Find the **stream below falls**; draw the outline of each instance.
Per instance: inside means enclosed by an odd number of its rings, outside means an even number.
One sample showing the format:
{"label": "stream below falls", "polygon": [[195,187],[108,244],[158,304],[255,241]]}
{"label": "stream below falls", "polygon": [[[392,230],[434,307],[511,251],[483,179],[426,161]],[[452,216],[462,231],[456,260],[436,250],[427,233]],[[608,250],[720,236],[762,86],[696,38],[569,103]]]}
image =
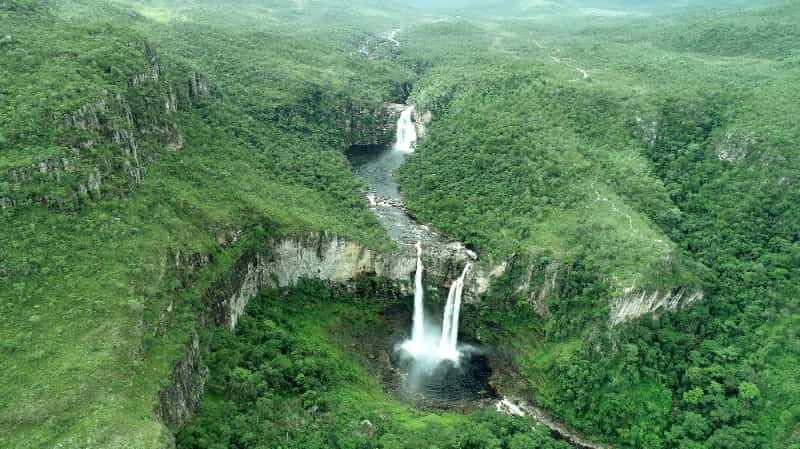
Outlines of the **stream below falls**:
{"label": "stream below falls", "polygon": [[[409,313],[395,310],[389,313],[399,331],[381,346],[388,373],[384,382],[400,391],[404,398],[420,405],[464,410],[479,407],[494,406],[499,413],[532,417],[549,428],[554,437],[564,440],[581,449],[605,449],[601,445],[588,441],[568,427],[552,418],[546,411],[522,399],[498,396],[490,381],[492,371],[488,349],[477,344],[465,344],[456,363],[446,358],[434,365],[428,365],[396,349],[409,341],[412,318]],[[419,223],[404,205],[400,189],[394,176],[414,147],[417,136],[413,122],[413,106],[406,106],[399,120],[396,140],[393,146],[363,146],[350,148],[346,155],[352,167],[354,176],[364,181],[367,186],[366,196],[370,207],[392,240],[402,247],[446,245],[451,242],[427,226]],[[426,303],[425,312],[428,316],[437,317],[447,314],[444,307],[438,308]]]}

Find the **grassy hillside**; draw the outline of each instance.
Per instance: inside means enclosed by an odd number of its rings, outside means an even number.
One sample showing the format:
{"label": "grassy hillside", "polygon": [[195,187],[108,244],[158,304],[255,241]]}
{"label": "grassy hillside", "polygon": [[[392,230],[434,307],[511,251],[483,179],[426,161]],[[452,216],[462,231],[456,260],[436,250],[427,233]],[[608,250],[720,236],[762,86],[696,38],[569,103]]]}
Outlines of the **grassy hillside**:
{"label": "grassy hillside", "polygon": [[[407,204],[424,221],[491,257],[523,261],[541,272],[553,263],[566,269],[541,316],[513,286],[532,272],[513,266],[481,303],[465,310],[464,331],[496,345],[509,368],[502,387],[524,394],[593,439],[618,448],[781,449],[799,445],[800,189],[796,88],[800,78],[796,40],[800,9],[790,1],[760,9],[621,16],[607,13],[628,2],[497,2],[488,15],[468,4],[457,19],[445,1],[437,11],[387,2],[154,0],[101,2],[4,0],[0,10],[0,274],[0,447],[155,448],[168,443],[173,435],[155,417],[156,396],[185,347],[208,289],[229,273],[239,257],[271,236],[323,228],[381,249],[391,246],[363,199],[341,150],[354,143],[379,140],[381,104],[407,98],[434,119],[399,175]],[[548,447],[542,432],[526,435],[529,423],[486,414],[461,416],[416,411],[390,397],[371,377],[366,364],[339,341],[374,325],[376,303],[346,296],[338,305],[315,300],[332,292],[318,286],[291,294],[297,304],[270,308],[269,293],[251,309],[240,333],[211,335],[211,386],[201,414],[178,439],[183,447],[272,447],[277,432],[302,447]],[[689,309],[610,327],[608,300],[632,289],[665,291],[680,287],[703,289],[706,298]],[[382,36],[398,27],[399,48]],[[274,374],[280,382],[266,389],[259,380]],[[360,425],[365,416],[378,426],[372,434]],[[282,342],[278,352],[263,339]]]}
{"label": "grassy hillside", "polygon": [[350,135],[345,113],[375,107],[400,95],[406,72],[391,69],[381,60],[358,56],[349,41],[338,36],[325,40],[311,35],[304,39],[252,32],[230,35],[210,23],[184,28],[132,13],[61,18],[54,4],[14,1],[0,4],[0,27],[11,35],[0,44],[4,85],[0,118],[3,225],[0,247],[1,307],[5,318],[0,329],[2,376],[0,396],[0,447],[157,447],[167,439],[153,412],[156,395],[184,346],[205,289],[232,266],[238,255],[269,235],[313,229],[327,229],[377,246],[388,245],[374,218],[366,208],[341,150],[358,135]]}
{"label": "grassy hillside", "polygon": [[[423,109],[435,112],[430,134],[402,171],[407,202],[422,217],[486,253],[520,254],[570,261],[587,276],[567,279],[570,284],[548,301],[550,315],[536,317],[513,289],[493,296],[492,307],[479,309],[481,336],[496,335],[520,368],[518,388],[528,389],[539,402],[591,436],[622,447],[780,448],[796,444],[799,405],[796,400],[798,366],[784,363],[798,354],[797,261],[797,126],[789,120],[799,112],[790,92],[798,74],[787,24],[797,19],[798,9],[787,5],[759,10],[608,22],[596,26],[578,25],[552,32],[552,27],[512,22],[504,26],[449,23],[417,29],[420,56],[441,51],[443,63],[431,61],[412,98]],[[707,292],[705,301],[678,316],[642,320],[608,330],[600,299],[631,286],[656,288],[697,283]],[[463,48],[452,44],[468,32],[471,36]]]}

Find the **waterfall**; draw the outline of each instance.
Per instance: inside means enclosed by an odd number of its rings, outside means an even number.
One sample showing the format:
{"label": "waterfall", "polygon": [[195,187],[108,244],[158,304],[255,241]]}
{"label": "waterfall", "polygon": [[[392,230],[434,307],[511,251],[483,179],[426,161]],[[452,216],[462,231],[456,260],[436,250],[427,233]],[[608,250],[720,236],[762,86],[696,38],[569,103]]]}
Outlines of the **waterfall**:
{"label": "waterfall", "polygon": [[465,277],[471,265],[467,263],[460,277],[451,285],[444,313],[441,338],[439,344],[438,353],[440,357],[452,360],[458,360],[459,354],[457,347],[458,339],[459,317]]}
{"label": "waterfall", "polygon": [[422,253],[421,242],[417,242],[416,246],[417,250],[417,261],[415,277],[414,304],[412,338],[408,345],[409,351],[413,354],[419,354],[424,348],[424,297],[422,276],[423,268],[421,257]]}
{"label": "waterfall", "polygon": [[[422,252],[421,242],[417,241],[416,245],[417,253],[417,261],[415,277],[413,318],[411,338],[402,344],[402,348],[415,358],[438,362],[442,359],[449,359],[457,362],[460,355],[457,348],[458,338],[459,317],[465,276],[470,268],[470,264],[466,265],[460,277],[454,281],[449,291],[442,324],[441,335],[437,344],[435,333],[425,327],[424,297],[422,273],[424,268],[421,260]],[[412,119],[415,106],[407,106],[401,113],[397,123],[397,129],[396,140],[393,147],[394,151],[402,153],[409,153],[414,151],[414,145],[417,139],[416,129]],[[370,197],[370,205],[375,200]]]}
{"label": "waterfall", "polygon": [[405,153],[409,153],[414,151],[413,146],[417,139],[417,135],[415,126],[412,120],[412,116],[414,111],[414,106],[409,106],[402,111],[397,123],[397,127],[396,140],[393,148],[397,151]]}

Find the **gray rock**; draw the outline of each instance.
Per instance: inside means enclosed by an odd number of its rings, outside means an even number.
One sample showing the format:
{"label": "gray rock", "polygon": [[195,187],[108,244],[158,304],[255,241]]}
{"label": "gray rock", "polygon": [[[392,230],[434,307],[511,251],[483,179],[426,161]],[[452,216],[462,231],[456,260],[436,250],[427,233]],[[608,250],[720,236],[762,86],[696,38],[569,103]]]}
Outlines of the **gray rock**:
{"label": "gray rock", "polygon": [[648,314],[656,314],[664,312],[676,311],[703,299],[705,293],[699,289],[677,288],[679,289],[653,290],[639,290],[629,289],[623,296],[612,299],[610,306],[609,319],[609,325],[613,327],[624,322],[630,321]]}

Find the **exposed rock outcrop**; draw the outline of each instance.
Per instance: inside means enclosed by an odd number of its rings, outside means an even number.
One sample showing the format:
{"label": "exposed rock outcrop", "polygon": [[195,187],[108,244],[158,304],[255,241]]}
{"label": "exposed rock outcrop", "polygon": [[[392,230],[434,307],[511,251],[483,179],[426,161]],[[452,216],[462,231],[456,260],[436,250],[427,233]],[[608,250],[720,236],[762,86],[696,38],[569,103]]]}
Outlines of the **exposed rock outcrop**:
{"label": "exposed rock outcrop", "polygon": [[202,398],[209,371],[202,359],[200,342],[197,333],[193,332],[184,356],[173,369],[170,385],[159,392],[159,400],[156,410],[157,415],[161,421],[169,424],[175,428],[181,428],[196,409]]}
{"label": "exposed rock outcrop", "polygon": [[348,101],[339,108],[337,116],[341,122],[337,126],[343,130],[345,138],[345,149],[354,146],[381,145],[389,145],[394,141],[396,123],[405,105],[386,103],[372,106],[358,105]]}
{"label": "exposed rock outcrop", "polygon": [[[103,92],[93,100],[67,113],[52,112],[46,119],[58,124],[56,140],[63,150],[51,156],[43,157],[6,169],[0,176],[0,206],[5,209],[27,205],[40,205],[61,210],[77,210],[82,202],[93,199],[126,195],[145,180],[148,165],[158,160],[164,153],[180,150],[183,145],[183,138],[173,115],[182,107],[188,108],[193,98],[209,94],[210,89],[202,75],[192,72],[187,87],[176,88],[164,73],[153,47],[146,42],[132,42],[129,47],[140,53],[141,58],[135,72],[127,78],[128,85],[124,94]],[[53,126],[49,123],[42,126]]]}
{"label": "exposed rock outcrop", "polygon": [[422,111],[415,109],[413,113],[413,120],[415,124],[418,137],[423,138],[428,135],[428,127],[432,120],[432,113],[429,111]]}
{"label": "exposed rock outcrop", "polygon": [[[379,252],[359,243],[343,239],[333,234],[325,232],[314,233],[278,238],[268,241],[263,250],[251,252],[242,257],[234,270],[234,276],[212,289],[217,296],[207,298],[212,307],[215,321],[233,329],[249,302],[263,288],[279,288],[292,286],[304,278],[319,279],[341,284],[349,282],[362,275],[373,275],[392,282],[399,291],[409,295],[413,288],[412,282],[416,266],[416,256],[412,248],[402,248],[389,252]],[[448,243],[428,248],[423,259],[426,281],[430,286],[449,287],[451,281],[459,276],[465,264],[475,260],[475,255],[458,243]],[[479,267],[474,271],[473,278],[480,287],[471,289],[471,300],[488,290],[490,274]]]}
{"label": "exposed rock outcrop", "polygon": [[[233,329],[244,312],[248,303],[263,288],[290,287],[303,278],[321,279],[334,283],[345,284],[362,275],[378,276],[393,283],[401,291],[410,295],[413,288],[413,278],[416,267],[416,255],[413,250],[404,248],[388,252],[376,251],[362,244],[344,239],[327,232],[312,232],[300,235],[277,237],[266,242],[261,249],[248,251],[239,259],[227,277],[217,281],[207,292],[206,301],[209,306],[210,323]],[[208,371],[202,360],[201,347],[196,333],[192,334],[185,356],[174,367],[170,384],[159,393],[159,402],[156,408],[157,415],[173,428],[180,428],[194,411],[202,396]],[[474,254],[456,242],[441,245],[425,253],[426,281],[445,288],[458,275],[466,262],[474,258]],[[209,255],[196,253],[186,254],[174,251],[166,255],[165,265],[174,264],[177,270],[193,272],[209,263]],[[239,239],[240,231],[225,234],[225,242]],[[488,281],[484,280],[481,285],[488,286]]]}
{"label": "exposed rock outcrop", "polygon": [[716,146],[716,152],[719,159],[732,163],[735,163],[747,157],[750,153],[756,141],[755,135],[751,134],[743,134],[726,131]]}
{"label": "exposed rock outcrop", "polygon": [[645,315],[676,311],[703,299],[704,295],[703,290],[692,290],[685,288],[680,288],[669,290],[629,290],[623,296],[612,299],[609,312],[609,325],[613,327],[623,322],[630,321]]}
{"label": "exposed rock outcrop", "polygon": [[[339,284],[348,284],[363,275],[377,276],[391,283],[404,294],[413,292],[413,278],[416,267],[416,255],[413,247],[402,247],[393,251],[382,252],[327,232],[311,232],[300,235],[271,238],[261,248],[246,252],[226,277],[217,281],[208,291],[206,297],[211,323],[233,329],[244,312],[248,303],[263,288],[280,288],[294,285],[303,278],[319,279]],[[510,261],[478,261],[476,254],[457,242],[442,242],[427,245],[423,258],[426,285],[446,288],[459,276],[466,262],[475,264],[468,275],[464,297],[467,302],[475,303],[491,289],[493,282],[513,268]],[[193,333],[185,355],[173,369],[171,384],[160,392],[157,413],[162,420],[175,428],[180,428],[194,411],[203,393],[208,370],[203,362],[197,334]],[[612,300],[609,321],[611,326],[651,313],[677,310],[703,298],[703,292],[679,289],[664,291],[629,291],[623,296]],[[569,271],[567,266],[553,262],[525,265],[526,270],[514,292],[525,296],[540,315],[548,313],[546,299],[559,292],[561,278]],[[192,271],[207,264],[209,260],[207,255],[174,253],[168,257],[179,269]],[[222,232],[224,243],[238,240],[242,231]]]}
{"label": "exposed rock outcrop", "polygon": [[564,265],[555,262],[551,262],[545,265],[535,264],[529,264],[527,267],[527,273],[520,284],[516,288],[516,293],[524,295],[529,303],[541,317],[549,314],[549,308],[547,304],[547,299],[553,294],[557,294],[560,286],[559,280],[564,275],[560,272],[564,269]]}

